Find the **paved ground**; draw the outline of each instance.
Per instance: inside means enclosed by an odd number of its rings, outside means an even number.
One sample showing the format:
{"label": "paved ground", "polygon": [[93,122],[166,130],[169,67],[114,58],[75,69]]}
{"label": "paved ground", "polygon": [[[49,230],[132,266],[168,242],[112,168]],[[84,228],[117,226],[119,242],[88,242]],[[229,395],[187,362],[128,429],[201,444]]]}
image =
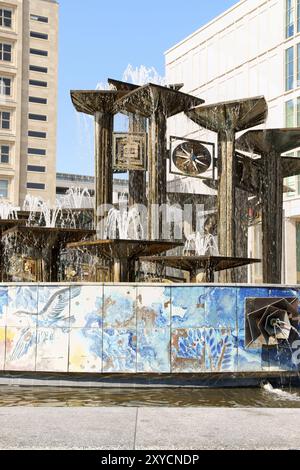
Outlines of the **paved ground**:
{"label": "paved ground", "polygon": [[13,408],[0,408],[0,449],[70,449],[74,448],[85,449],[125,450],[170,449],[182,450],[189,449],[195,450],[208,449],[300,449],[300,409],[263,409],[187,408],[27,408],[11,407]]}

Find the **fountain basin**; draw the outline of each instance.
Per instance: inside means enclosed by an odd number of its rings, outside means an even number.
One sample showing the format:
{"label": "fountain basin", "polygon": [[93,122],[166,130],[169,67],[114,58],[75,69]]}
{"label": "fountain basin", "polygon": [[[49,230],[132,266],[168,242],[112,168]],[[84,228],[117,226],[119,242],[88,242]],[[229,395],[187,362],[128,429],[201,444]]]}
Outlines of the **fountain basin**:
{"label": "fountain basin", "polygon": [[235,374],[254,375],[261,378],[270,376],[293,375],[299,370],[300,351],[299,340],[290,345],[283,341],[276,346],[268,347],[261,345],[254,349],[248,349],[245,336],[246,308],[247,299],[260,298],[283,299],[300,297],[300,287],[232,285],[188,285],[124,284],[20,284],[0,285],[0,370],[6,372],[31,373],[37,377],[41,374],[83,374],[87,375],[126,374],[133,377],[139,374],[148,374],[150,384],[152,373],[160,377],[181,374],[180,385],[192,374],[200,376],[220,374],[235,383]]}

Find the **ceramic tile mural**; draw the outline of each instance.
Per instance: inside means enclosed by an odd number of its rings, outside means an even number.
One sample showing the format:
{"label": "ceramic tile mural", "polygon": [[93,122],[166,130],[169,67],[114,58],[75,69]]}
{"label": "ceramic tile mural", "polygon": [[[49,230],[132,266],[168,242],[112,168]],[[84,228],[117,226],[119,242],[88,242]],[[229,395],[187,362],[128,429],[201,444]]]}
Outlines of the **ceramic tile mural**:
{"label": "ceramic tile mural", "polygon": [[171,291],[170,287],[137,287],[137,328],[165,328],[170,327],[171,321]]}
{"label": "ceramic tile mural", "polygon": [[35,371],[36,367],[36,352],[37,332],[36,328],[30,328],[6,327],[6,349],[5,370],[20,371]]}
{"label": "ceramic tile mural", "polygon": [[[70,326],[70,287],[52,286],[40,286],[38,290],[38,328],[64,328]],[[80,288],[76,287],[72,292],[73,298],[80,294]]]}
{"label": "ceramic tile mural", "polygon": [[146,285],[31,285],[0,286],[0,369],[8,371],[31,371],[85,373],[200,373],[253,372],[296,370],[295,360],[300,361],[300,339],[295,331],[294,344],[281,343],[280,348],[259,347],[255,349],[245,349],[245,299],[256,297],[300,297],[300,290],[284,287],[273,288],[255,287],[188,286]]}
{"label": "ceramic tile mural", "polygon": [[8,327],[29,327],[34,328],[37,326],[38,316],[38,286],[19,286],[17,287],[8,287],[8,294],[9,300],[7,308],[7,314],[6,323]]}
{"label": "ceramic tile mural", "polygon": [[225,327],[229,327],[234,330],[237,329],[237,292],[236,288],[218,287],[205,288],[205,298],[206,320],[206,325],[217,329]]}
{"label": "ceramic tile mural", "polygon": [[136,366],[137,354],[137,338],[136,329],[129,330],[129,329],[112,329],[103,329],[103,372],[111,373],[118,372],[136,372],[137,364]]}
{"label": "ceramic tile mural", "polygon": [[103,321],[103,286],[80,286],[82,287],[71,286],[70,293],[70,326],[78,328],[101,328]]}
{"label": "ceramic tile mural", "polygon": [[0,287],[0,327],[2,327],[6,326],[7,309],[8,303],[8,288],[6,287]]}
{"label": "ceramic tile mural", "polygon": [[171,292],[171,306],[172,324],[172,328],[201,328],[205,326],[205,304],[206,300],[204,287],[194,286],[196,287],[172,287]]}
{"label": "ceramic tile mural", "polygon": [[68,371],[68,361],[69,339],[70,330],[61,328],[49,328],[39,327],[37,334],[37,343],[36,366],[36,371],[59,372],[64,372]]}
{"label": "ceramic tile mural", "polygon": [[4,327],[0,326],[0,370],[4,370],[5,362],[5,346],[6,328]]}
{"label": "ceramic tile mural", "polygon": [[136,328],[136,288],[131,286],[108,286],[104,289],[103,312],[103,322],[104,328]]}
{"label": "ceramic tile mural", "polygon": [[72,328],[70,332],[69,359],[69,372],[86,373],[102,373],[102,328]]}
{"label": "ceramic tile mural", "polygon": [[171,371],[175,373],[186,373],[205,372],[206,369],[205,364],[205,328],[187,328],[185,329],[180,329],[172,330],[171,359]]}
{"label": "ceramic tile mural", "polygon": [[137,372],[160,373],[171,373],[170,360],[170,328],[153,328],[143,329],[138,329],[137,342]]}

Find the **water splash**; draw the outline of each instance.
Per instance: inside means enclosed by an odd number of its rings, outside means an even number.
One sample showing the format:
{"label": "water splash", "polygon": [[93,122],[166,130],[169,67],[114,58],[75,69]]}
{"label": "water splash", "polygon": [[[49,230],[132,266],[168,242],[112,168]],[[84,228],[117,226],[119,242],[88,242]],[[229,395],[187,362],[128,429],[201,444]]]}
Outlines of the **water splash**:
{"label": "water splash", "polygon": [[0,199],[0,219],[5,220],[11,219],[13,220],[17,220],[18,218],[18,210],[20,209],[14,206],[9,202],[3,199]]}
{"label": "water splash", "polygon": [[297,394],[288,392],[280,389],[274,388],[273,387],[268,381],[267,383],[263,383],[262,386],[263,390],[278,397],[278,399],[283,400],[296,401],[296,402],[300,401],[300,396]]}
{"label": "water splash", "polygon": [[60,200],[61,208],[66,209],[82,209],[87,208],[91,209],[94,205],[94,201],[90,194],[88,188],[82,189],[78,187],[71,187],[67,192]]}
{"label": "water splash", "polygon": [[195,253],[196,256],[218,256],[219,254],[217,238],[211,234],[202,234],[198,233],[193,234],[188,237],[184,247],[183,254],[186,256],[192,254],[190,253]]}
{"label": "water splash", "polygon": [[141,86],[148,83],[152,83],[164,86],[166,85],[166,78],[159,75],[157,71],[153,66],[148,68],[144,64],[134,68],[131,64],[129,64],[124,72],[122,79],[127,82],[136,84]]}
{"label": "water splash", "polygon": [[114,208],[109,211],[107,218],[104,234],[104,239],[111,239],[134,240],[140,240],[144,238],[144,228],[142,224],[140,214],[137,208],[133,207],[129,209],[127,207],[119,209]]}

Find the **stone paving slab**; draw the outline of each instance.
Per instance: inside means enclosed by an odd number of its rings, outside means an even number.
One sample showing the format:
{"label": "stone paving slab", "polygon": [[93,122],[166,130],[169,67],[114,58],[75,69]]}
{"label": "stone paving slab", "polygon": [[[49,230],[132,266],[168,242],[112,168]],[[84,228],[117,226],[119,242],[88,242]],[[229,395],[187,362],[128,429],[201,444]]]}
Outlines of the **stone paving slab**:
{"label": "stone paving slab", "polygon": [[12,407],[10,408],[0,408],[0,449],[88,449],[111,450],[129,450],[136,449],[170,450],[234,449],[300,449],[300,409],[262,409],[194,408],[124,408],[120,407],[106,408],[52,408]]}

